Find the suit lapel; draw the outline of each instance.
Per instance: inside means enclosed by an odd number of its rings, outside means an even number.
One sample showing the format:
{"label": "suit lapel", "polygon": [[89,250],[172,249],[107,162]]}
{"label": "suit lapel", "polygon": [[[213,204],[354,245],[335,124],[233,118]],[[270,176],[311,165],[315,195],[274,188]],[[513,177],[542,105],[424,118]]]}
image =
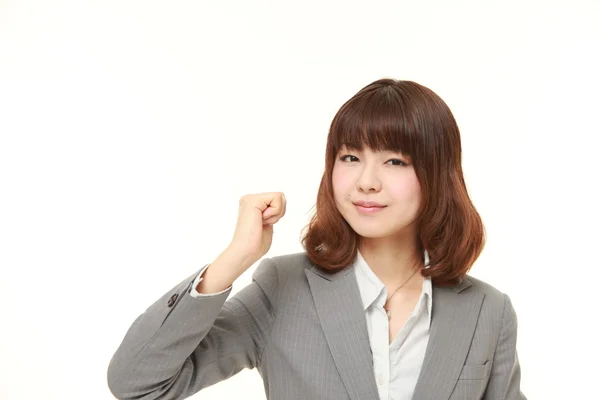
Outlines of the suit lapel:
{"label": "suit lapel", "polygon": [[413,395],[413,400],[445,399],[449,398],[455,386],[467,356],[476,326],[484,295],[478,291],[466,290],[472,284],[465,278],[462,283],[454,287],[447,288],[433,287],[433,297],[432,318],[430,336],[422,368]]}
{"label": "suit lapel", "polygon": [[314,268],[305,270],[317,312],[330,350],[341,378],[351,399],[356,400],[378,400],[378,393],[374,377],[373,362],[364,312],[355,275],[352,268],[347,268],[335,274],[325,272],[313,266]]}

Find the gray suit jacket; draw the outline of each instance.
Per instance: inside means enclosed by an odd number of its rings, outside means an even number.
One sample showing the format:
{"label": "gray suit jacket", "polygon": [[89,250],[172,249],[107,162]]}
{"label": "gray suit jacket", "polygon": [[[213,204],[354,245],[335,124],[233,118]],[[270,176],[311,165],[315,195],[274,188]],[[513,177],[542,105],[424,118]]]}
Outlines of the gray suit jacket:
{"label": "gray suit jacket", "polygon": [[[210,297],[193,298],[189,291],[197,272],[166,293],[133,322],[111,361],[108,370],[109,389],[118,399],[184,399],[206,387],[228,378],[245,368],[257,368],[263,379],[266,395],[271,399],[330,399],[377,400],[378,396],[365,316],[355,275],[350,268],[334,274],[316,269],[304,252],[263,259],[255,270],[252,283],[227,300],[230,292]],[[520,390],[520,368],[516,351],[517,321],[515,312],[508,297],[484,282],[469,277],[453,288],[433,287],[433,301],[431,333],[422,369],[413,396],[414,400],[525,399]]]}

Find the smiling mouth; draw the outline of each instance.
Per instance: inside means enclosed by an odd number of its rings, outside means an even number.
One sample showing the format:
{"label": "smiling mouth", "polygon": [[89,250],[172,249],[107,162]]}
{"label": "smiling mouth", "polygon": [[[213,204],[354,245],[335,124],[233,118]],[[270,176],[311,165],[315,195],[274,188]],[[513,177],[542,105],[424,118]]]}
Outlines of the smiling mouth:
{"label": "smiling mouth", "polygon": [[359,213],[367,214],[371,214],[376,213],[384,209],[386,207],[384,206],[377,206],[367,207],[356,204],[355,205]]}

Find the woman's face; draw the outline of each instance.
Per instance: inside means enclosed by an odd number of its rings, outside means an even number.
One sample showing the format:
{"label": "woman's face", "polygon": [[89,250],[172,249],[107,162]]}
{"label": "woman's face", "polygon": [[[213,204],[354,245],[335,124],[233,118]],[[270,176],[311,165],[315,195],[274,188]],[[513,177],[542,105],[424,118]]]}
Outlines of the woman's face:
{"label": "woman's face", "polygon": [[[334,197],[338,210],[353,229],[361,236],[367,238],[381,238],[397,235],[414,234],[416,230],[415,222],[421,201],[421,188],[410,159],[402,154],[389,151],[379,152],[373,152],[366,145],[363,151],[351,151],[344,147],[337,154],[332,173],[332,181]],[[385,206],[380,208],[362,209],[354,204],[360,201],[375,202]]]}

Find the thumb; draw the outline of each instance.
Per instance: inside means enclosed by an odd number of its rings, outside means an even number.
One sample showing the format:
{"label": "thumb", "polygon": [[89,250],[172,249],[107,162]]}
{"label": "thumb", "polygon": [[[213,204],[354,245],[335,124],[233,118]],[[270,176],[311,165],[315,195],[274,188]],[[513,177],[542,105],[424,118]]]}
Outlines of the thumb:
{"label": "thumb", "polygon": [[271,217],[276,214],[277,214],[278,211],[272,206],[270,206],[262,213],[263,219],[267,219]]}

